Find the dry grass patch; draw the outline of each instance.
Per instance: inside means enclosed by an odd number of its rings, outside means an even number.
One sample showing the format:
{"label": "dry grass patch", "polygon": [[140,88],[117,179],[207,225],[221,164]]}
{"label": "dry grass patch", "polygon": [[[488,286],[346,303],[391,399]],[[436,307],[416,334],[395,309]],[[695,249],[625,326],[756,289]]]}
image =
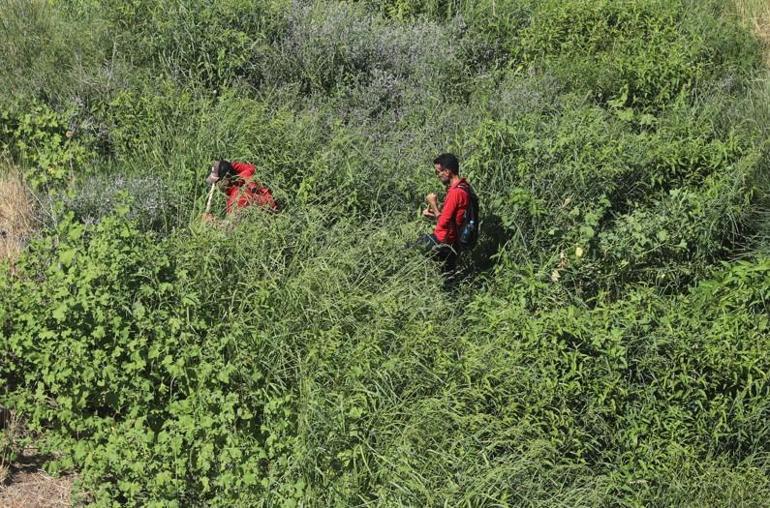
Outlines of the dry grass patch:
{"label": "dry grass patch", "polygon": [[7,162],[0,161],[0,261],[16,259],[34,228],[34,203],[32,195],[17,168]]}
{"label": "dry grass patch", "polygon": [[764,44],[765,63],[770,67],[770,2],[767,0],[734,0],[738,14],[741,18],[754,32]]}

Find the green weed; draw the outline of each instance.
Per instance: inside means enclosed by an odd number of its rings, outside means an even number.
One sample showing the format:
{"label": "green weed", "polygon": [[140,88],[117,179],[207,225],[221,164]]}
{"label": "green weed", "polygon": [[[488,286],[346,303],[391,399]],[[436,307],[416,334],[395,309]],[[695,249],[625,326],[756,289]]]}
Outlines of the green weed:
{"label": "green weed", "polygon": [[[0,86],[13,92],[0,100],[1,148],[56,212],[14,265],[0,264],[0,405],[22,416],[45,449],[57,452],[47,470],[78,470],[81,489],[96,506],[536,506],[761,505],[768,490],[768,300],[770,264],[767,259],[767,84],[759,42],[728,7],[709,1],[568,1],[206,2],[202,1],[8,2],[2,4]],[[441,151],[453,151],[481,199],[484,222],[478,248],[463,259],[461,281],[445,292],[436,265],[402,246],[431,227],[418,217],[424,194],[439,189],[430,161]],[[218,228],[201,225],[209,164],[217,158],[251,161],[282,204],[279,215],[250,210]],[[222,217],[224,200],[217,195],[213,211]]]}

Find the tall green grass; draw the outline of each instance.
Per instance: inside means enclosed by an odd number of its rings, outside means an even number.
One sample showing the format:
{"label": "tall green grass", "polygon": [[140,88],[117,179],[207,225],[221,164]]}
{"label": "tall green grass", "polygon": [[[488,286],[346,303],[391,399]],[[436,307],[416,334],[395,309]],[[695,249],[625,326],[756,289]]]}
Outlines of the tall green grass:
{"label": "tall green grass", "polygon": [[[766,86],[760,44],[728,7],[712,1],[416,2],[163,2],[7,2],[1,5],[5,67],[0,68],[0,85],[15,93],[0,98],[0,143],[41,195],[55,202],[56,216],[14,267],[0,267],[0,405],[19,411],[44,437],[40,445],[57,453],[49,469],[74,469],[93,504],[255,506],[761,505],[767,496],[768,389],[766,214],[767,149]],[[459,284],[447,292],[433,262],[402,246],[431,227],[418,216],[424,194],[437,189],[430,161],[442,151],[454,151],[482,201],[484,224],[478,249],[463,258]],[[283,205],[279,215],[254,210],[215,229],[201,224],[209,164],[219,158],[251,161]],[[214,212],[223,216],[223,197],[217,196]]]}

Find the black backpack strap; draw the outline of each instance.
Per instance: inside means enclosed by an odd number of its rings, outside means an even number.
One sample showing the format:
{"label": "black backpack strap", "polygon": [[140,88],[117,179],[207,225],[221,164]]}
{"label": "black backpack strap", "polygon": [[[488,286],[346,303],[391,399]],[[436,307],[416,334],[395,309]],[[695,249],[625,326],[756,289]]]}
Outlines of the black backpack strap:
{"label": "black backpack strap", "polygon": [[472,206],[478,208],[478,199],[470,184],[466,181],[458,185],[458,187],[463,189],[468,195]]}
{"label": "black backpack strap", "polygon": [[462,182],[456,187],[460,188],[468,194],[469,198],[471,201],[475,200],[475,194],[471,186],[466,182]]}

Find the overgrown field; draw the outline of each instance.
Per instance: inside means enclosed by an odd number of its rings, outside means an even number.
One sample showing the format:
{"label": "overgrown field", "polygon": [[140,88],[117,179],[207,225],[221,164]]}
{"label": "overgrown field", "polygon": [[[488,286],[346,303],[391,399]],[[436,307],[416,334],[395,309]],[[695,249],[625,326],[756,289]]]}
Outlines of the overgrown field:
{"label": "overgrown field", "polygon": [[[770,208],[770,90],[763,43],[739,17],[751,3],[713,0],[431,0],[343,1],[279,0],[3,0],[0,11],[0,169],[19,171],[34,193],[35,235],[25,229],[23,252],[0,262],[0,404],[22,419],[52,456],[49,471],[78,471],[75,499],[100,506],[574,506],[765,505],[770,497]],[[431,227],[418,214],[425,194],[439,187],[430,161],[444,150],[454,152],[481,199],[484,224],[479,246],[462,261],[462,282],[446,291],[436,265],[403,245]],[[201,225],[208,167],[217,158],[252,161],[283,206],[279,215],[250,210],[230,229]]]}

